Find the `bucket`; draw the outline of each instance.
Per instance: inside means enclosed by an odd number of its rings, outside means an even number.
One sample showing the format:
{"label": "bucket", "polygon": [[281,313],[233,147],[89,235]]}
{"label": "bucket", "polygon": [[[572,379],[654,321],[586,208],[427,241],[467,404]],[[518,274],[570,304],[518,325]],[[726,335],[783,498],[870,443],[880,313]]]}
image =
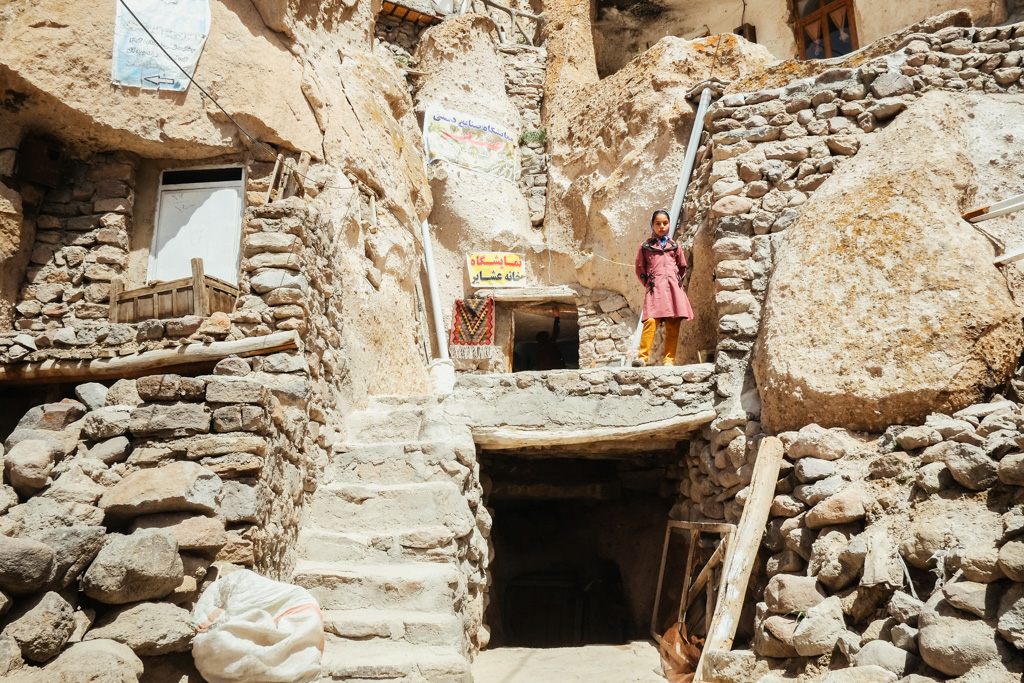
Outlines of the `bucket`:
{"label": "bucket", "polygon": [[454,363],[450,360],[437,359],[427,364],[427,370],[434,394],[444,395],[452,393],[455,385],[455,372]]}

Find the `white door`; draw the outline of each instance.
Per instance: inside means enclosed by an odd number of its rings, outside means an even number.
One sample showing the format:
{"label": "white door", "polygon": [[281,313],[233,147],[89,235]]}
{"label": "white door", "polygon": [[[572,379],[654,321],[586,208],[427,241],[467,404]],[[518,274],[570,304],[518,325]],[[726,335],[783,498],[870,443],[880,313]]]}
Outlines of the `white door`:
{"label": "white door", "polygon": [[174,280],[191,276],[191,258],[203,258],[205,273],[237,286],[238,277],[243,199],[243,184],[240,180],[227,182],[166,185],[161,187],[153,244],[150,256],[148,278],[150,282]]}

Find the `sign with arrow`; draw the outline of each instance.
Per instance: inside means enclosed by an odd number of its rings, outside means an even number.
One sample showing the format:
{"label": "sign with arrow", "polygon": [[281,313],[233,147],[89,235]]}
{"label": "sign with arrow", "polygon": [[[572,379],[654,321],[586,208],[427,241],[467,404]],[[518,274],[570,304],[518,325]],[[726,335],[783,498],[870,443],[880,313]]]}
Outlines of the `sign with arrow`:
{"label": "sign with arrow", "polygon": [[186,91],[209,33],[211,22],[211,10],[209,0],[113,0],[116,6],[111,79],[114,84],[145,89]]}

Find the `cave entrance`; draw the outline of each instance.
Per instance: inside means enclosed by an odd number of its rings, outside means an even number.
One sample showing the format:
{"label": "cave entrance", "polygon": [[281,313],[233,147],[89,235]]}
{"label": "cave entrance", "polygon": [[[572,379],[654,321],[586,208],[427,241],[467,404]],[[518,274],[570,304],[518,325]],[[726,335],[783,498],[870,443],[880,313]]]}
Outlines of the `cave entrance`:
{"label": "cave entrance", "polygon": [[[575,308],[548,303],[517,306],[511,309],[513,342],[512,347],[512,372],[538,370],[579,369],[579,333],[578,314]],[[558,314],[556,327],[556,310]]]}
{"label": "cave entrance", "polygon": [[481,458],[487,504],[493,515],[491,535],[493,557],[485,621],[491,632],[490,647],[552,648],[591,645],[620,645],[647,638],[654,603],[666,521],[679,487],[673,476],[679,457],[674,451],[594,458],[518,456],[482,453]]}

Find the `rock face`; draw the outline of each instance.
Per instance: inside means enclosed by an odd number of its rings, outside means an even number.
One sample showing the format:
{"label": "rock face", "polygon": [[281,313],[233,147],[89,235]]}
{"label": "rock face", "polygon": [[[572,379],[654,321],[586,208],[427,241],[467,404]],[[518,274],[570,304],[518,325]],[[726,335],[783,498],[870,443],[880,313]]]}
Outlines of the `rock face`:
{"label": "rock face", "polygon": [[[465,267],[465,253],[485,248],[507,251],[525,251],[525,243],[541,241],[531,224],[528,202],[516,185],[489,174],[475,172],[442,161],[431,165],[434,206],[429,221],[435,228],[435,258],[442,272],[460,273]],[[487,119],[519,133],[525,132],[519,112],[507,94],[500,59],[489,35],[494,23],[484,15],[472,14],[453,18],[426,32],[416,53],[419,65],[428,74],[418,83],[416,104],[420,111],[433,104]],[[462,277],[440,282],[442,300],[462,298]],[[450,305],[443,310],[446,318],[451,314]],[[488,197],[486,204],[478,201],[483,195]]]}
{"label": "rock face", "polygon": [[967,155],[960,95],[934,92],[925,95],[818,189],[780,247],[768,294],[755,365],[763,405],[762,422],[771,430],[794,429],[808,422],[868,430],[922,420],[932,411],[951,412],[979,401],[984,390],[1006,382],[1023,347],[1019,316],[1004,279],[993,265],[991,244],[958,216],[966,207],[971,165]]}

